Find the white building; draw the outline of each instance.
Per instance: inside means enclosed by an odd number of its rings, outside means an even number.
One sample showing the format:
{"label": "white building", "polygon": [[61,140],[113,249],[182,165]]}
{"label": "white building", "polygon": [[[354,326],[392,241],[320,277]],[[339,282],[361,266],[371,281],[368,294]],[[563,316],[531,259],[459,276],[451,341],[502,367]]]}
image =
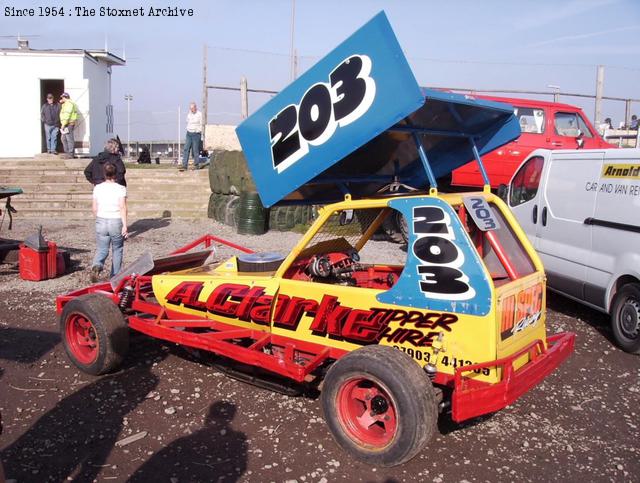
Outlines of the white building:
{"label": "white building", "polygon": [[38,50],[30,49],[26,40],[19,40],[17,49],[0,48],[0,90],[2,94],[0,122],[0,157],[31,157],[42,152],[46,152],[43,127],[40,121],[40,108],[46,101],[46,93],[53,93],[56,99],[64,92],[69,93],[71,100],[78,105],[78,117],[75,132],[76,155],[94,155],[101,151],[106,140],[113,135],[113,108],[111,102],[111,67],[126,65],[124,60],[106,51],[68,50]]}

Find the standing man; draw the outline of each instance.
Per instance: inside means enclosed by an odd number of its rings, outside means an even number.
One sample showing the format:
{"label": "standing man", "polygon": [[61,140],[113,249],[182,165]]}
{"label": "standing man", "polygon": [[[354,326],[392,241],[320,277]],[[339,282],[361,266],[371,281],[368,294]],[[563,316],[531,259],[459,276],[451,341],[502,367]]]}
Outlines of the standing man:
{"label": "standing man", "polygon": [[74,134],[74,130],[78,115],[76,104],[70,100],[70,95],[66,92],[61,95],[60,100],[62,104],[60,112],[60,118],[62,141],[65,152],[73,158],[75,145]]}
{"label": "standing man", "polygon": [[41,106],[41,121],[44,125],[45,136],[47,152],[50,154],[57,154],[56,150],[57,140],[60,124],[60,105],[56,103],[53,94],[48,93],[46,97],[46,103]]}
{"label": "standing man", "polygon": [[180,170],[183,171],[188,168],[189,153],[191,150],[194,160],[194,167],[197,168],[200,149],[202,129],[202,113],[198,110],[195,102],[190,102],[190,109],[187,115],[187,130],[182,163]]}

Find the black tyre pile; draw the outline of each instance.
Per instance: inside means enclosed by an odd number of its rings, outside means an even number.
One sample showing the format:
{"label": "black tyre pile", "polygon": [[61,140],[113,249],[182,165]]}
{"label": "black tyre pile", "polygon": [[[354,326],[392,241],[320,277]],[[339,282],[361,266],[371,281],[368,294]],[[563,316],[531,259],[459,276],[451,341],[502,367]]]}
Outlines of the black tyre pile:
{"label": "black tyre pile", "polygon": [[243,153],[239,151],[217,151],[212,154],[209,175],[211,194],[208,207],[208,217],[225,224],[238,228],[238,233],[249,234],[261,234],[270,229],[281,231],[288,231],[296,227],[309,225],[314,219],[315,211],[313,206],[289,206],[265,208],[262,204],[256,192],[256,187],[247,166]]}

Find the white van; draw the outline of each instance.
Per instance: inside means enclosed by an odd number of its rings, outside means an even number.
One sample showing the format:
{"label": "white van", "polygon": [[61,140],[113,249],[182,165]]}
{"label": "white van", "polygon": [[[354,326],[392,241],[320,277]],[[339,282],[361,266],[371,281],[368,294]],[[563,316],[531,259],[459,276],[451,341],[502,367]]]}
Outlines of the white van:
{"label": "white van", "polygon": [[615,341],[626,351],[640,354],[640,149],[540,150],[535,151],[522,163],[511,180],[507,194],[507,202],[542,259],[548,278],[547,286],[551,289],[610,315]]}

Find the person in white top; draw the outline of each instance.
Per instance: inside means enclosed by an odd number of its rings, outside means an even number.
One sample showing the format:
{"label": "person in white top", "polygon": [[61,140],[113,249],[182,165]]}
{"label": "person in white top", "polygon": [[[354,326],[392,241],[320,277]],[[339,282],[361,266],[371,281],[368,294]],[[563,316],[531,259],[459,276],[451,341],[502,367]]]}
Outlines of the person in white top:
{"label": "person in white top", "polygon": [[195,167],[197,167],[201,144],[202,124],[203,124],[202,113],[198,110],[195,102],[190,102],[190,109],[187,115],[187,129],[182,162],[180,169],[185,171],[188,167],[189,153],[192,152]]}
{"label": "person in white top", "polygon": [[117,171],[114,164],[107,162],[104,166],[105,181],[95,186],[93,190],[93,212],[96,217],[96,239],[97,247],[91,270],[91,282],[96,283],[103,268],[111,245],[112,253],[112,265],[110,275],[111,277],[120,271],[122,264],[124,240],[127,236],[127,217],[126,188],[116,182]]}

